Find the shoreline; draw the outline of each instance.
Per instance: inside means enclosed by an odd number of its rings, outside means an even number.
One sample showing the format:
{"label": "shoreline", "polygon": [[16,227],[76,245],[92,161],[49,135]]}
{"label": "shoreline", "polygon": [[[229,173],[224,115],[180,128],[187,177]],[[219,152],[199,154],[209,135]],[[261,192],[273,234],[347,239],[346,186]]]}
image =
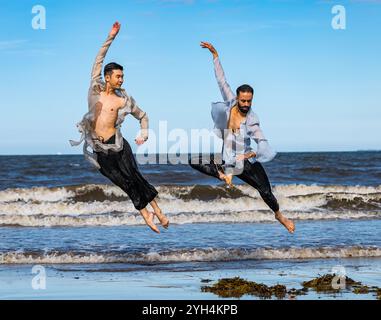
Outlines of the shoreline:
{"label": "shoreline", "polygon": [[[32,282],[37,273],[32,273],[33,265],[0,265],[0,300],[54,300],[58,299],[69,300],[168,300],[236,300],[236,298],[222,298],[211,292],[201,292],[201,287],[211,285],[222,278],[230,278],[239,277],[246,280],[253,281],[271,286],[279,284],[284,285],[288,288],[302,289],[301,283],[336,270],[344,271],[347,276],[368,286],[381,286],[381,258],[350,258],[342,259],[308,260],[252,261],[251,265],[228,263],[212,267],[208,270],[198,270],[196,266],[193,270],[167,271],[154,270],[144,271],[123,271],[121,264],[115,272],[109,268],[105,271],[99,271],[106,268],[104,264],[95,265],[44,265],[46,277],[46,288],[38,290],[32,289]],[[356,294],[344,290],[336,294],[325,294],[309,290],[306,295],[294,297],[287,296],[282,300],[377,300],[373,294]],[[249,295],[244,295],[238,300],[259,300],[264,299]]]}

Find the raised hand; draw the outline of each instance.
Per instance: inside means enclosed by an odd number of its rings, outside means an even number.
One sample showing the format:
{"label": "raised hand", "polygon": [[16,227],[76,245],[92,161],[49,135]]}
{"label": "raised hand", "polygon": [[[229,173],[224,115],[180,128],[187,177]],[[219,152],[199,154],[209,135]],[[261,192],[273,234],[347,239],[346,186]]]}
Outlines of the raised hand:
{"label": "raised hand", "polygon": [[109,34],[109,36],[114,37],[117,35],[120,29],[121,25],[119,22],[115,22],[113,25],[113,26]]}
{"label": "raised hand", "polygon": [[202,48],[205,48],[209,50],[212,54],[214,59],[218,57],[218,55],[217,51],[213,46],[213,45],[207,42],[201,42],[200,45]]}

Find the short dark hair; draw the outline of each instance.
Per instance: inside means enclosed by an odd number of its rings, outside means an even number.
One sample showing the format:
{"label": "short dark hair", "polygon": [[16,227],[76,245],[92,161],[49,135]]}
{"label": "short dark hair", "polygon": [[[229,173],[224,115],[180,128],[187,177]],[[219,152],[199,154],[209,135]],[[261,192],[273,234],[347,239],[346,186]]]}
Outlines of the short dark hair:
{"label": "short dark hair", "polygon": [[110,62],[112,63],[108,63],[104,68],[104,76],[108,75],[112,75],[113,70],[119,70],[123,71],[123,66],[120,65],[114,62]]}
{"label": "short dark hair", "polygon": [[240,92],[248,92],[254,94],[254,90],[250,85],[244,84],[237,88],[236,92],[237,96],[238,96]]}

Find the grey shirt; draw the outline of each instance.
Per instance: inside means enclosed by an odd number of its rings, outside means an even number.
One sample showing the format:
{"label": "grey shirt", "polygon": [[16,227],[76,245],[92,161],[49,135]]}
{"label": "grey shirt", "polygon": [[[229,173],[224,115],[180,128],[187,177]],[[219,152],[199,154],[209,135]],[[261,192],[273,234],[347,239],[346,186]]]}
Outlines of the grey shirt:
{"label": "grey shirt", "polygon": [[228,84],[221,64],[219,58],[213,59],[216,79],[218,84],[224,101],[212,103],[212,108],[211,113],[214,123],[215,131],[218,136],[223,139],[223,144],[222,157],[225,163],[225,170],[232,174],[241,174],[243,167],[243,161],[236,161],[236,155],[243,154],[253,151],[250,141],[254,140],[257,144],[256,157],[248,159],[252,164],[256,161],[263,162],[271,161],[275,157],[276,153],[270,146],[261,129],[258,116],[250,109],[245,120],[240,127],[239,134],[234,133],[227,128],[231,110],[237,103],[236,97]]}
{"label": "grey shirt", "polygon": [[129,96],[124,89],[119,89],[114,92],[125,100],[123,107],[118,110],[118,115],[115,124],[116,131],[114,144],[105,144],[99,140],[94,130],[94,125],[96,110],[96,106],[100,99],[100,93],[105,90],[105,83],[102,79],[101,75],[103,62],[110,46],[115,37],[108,36],[108,37],[99,51],[96,57],[92,70],[90,86],[88,93],[88,111],[77,125],[78,129],[81,134],[81,137],[79,141],[70,140],[71,146],[76,146],[84,142],[83,151],[85,158],[97,168],[100,168],[97,158],[96,152],[102,152],[107,153],[109,150],[117,152],[123,149],[123,138],[120,129],[126,115],[130,114],[140,121],[141,130],[140,134],[143,139],[148,139],[148,118],[145,112],[139,108],[132,96]]}

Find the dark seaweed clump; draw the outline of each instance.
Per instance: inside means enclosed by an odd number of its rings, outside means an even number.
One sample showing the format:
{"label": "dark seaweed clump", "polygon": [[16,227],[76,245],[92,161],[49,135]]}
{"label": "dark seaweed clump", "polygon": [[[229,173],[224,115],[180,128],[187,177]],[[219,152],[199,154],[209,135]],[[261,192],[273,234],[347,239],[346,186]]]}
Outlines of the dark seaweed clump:
{"label": "dark seaweed clump", "polygon": [[[371,293],[375,294],[377,299],[381,299],[381,288],[375,287],[376,286],[370,287],[352,279],[348,277],[338,276],[334,274],[327,274],[317,278],[310,281],[304,282],[302,284],[304,288],[311,288],[317,292],[328,293],[338,293],[341,289],[350,291],[355,294],[367,294]],[[335,289],[331,283],[336,283],[335,282],[339,285]],[[340,282],[343,283],[343,287],[339,286]]]}
{"label": "dark seaweed clump", "polygon": [[[339,286],[342,282],[347,290],[354,286],[361,286],[361,282],[357,282],[352,279],[348,277],[337,276],[336,274],[327,274],[320,277],[307,281],[303,282],[302,285],[305,288],[312,289],[317,292],[328,293],[336,293],[343,289]],[[337,283],[337,288],[332,285],[333,283]]]}
{"label": "dark seaweed clump", "polygon": [[257,296],[261,298],[270,298],[274,296],[279,299],[283,299],[287,294],[298,295],[305,294],[305,290],[302,289],[300,290],[293,289],[288,292],[286,286],[282,285],[269,286],[251,281],[244,280],[239,277],[229,278],[220,279],[218,282],[211,286],[203,286],[200,291],[207,292],[211,292],[225,298],[230,297],[239,298],[246,294]]}
{"label": "dark seaweed clump", "polygon": [[[211,286],[205,286],[201,287],[201,292],[210,292],[224,298],[239,298],[246,294],[256,296],[262,298],[269,299],[274,296],[279,299],[284,299],[288,294],[290,298],[300,295],[305,295],[310,289],[320,293],[333,294],[338,293],[342,290],[352,291],[355,294],[366,294],[373,293],[377,299],[381,300],[381,288],[367,286],[348,277],[344,277],[333,274],[327,274],[302,283],[303,289],[293,289],[287,290],[286,286],[278,284],[274,286],[268,286],[263,284],[245,280],[238,277],[221,279]],[[208,279],[207,281],[202,281],[203,283],[212,281]]]}

